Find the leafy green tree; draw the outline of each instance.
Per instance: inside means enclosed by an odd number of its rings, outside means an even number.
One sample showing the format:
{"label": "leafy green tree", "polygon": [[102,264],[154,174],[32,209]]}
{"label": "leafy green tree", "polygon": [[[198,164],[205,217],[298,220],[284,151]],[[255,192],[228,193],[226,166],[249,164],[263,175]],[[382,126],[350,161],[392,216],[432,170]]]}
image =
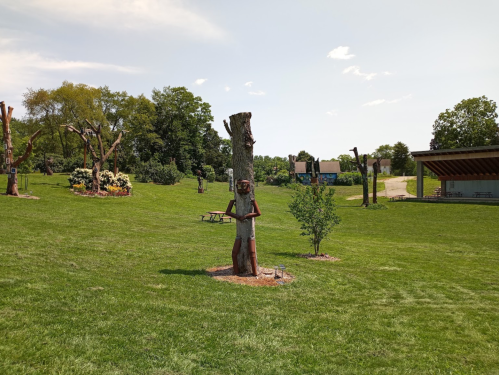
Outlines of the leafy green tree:
{"label": "leafy green tree", "polygon": [[307,152],[303,150],[299,152],[297,156],[296,161],[300,162],[304,162],[309,161],[312,159],[312,155]]}
{"label": "leafy green tree", "polygon": [[483,95],[482,97],[467,99],[463,100],[455,106],[453,110],[448,109],[444,112],[440,113],[433,126],[433,133],[434,137],[430,145],[431,149],[447,149],[483,146],[499,144],[499,128],[496,120],[498,115],[496,114],[497,104]]}
{"label": "leafy green tree", "polygon": [[306,236],[310,236],[309,240],[314,248],[315,255],[319,255],[320,245],[322,240],[327,238],[334,226],[340,223],[340,218],[336,213],[336,205],[333,197],[334,193],[334,189],[329,188],[327,192],[325,184],[317,187],[311,187],[309,186],[298,189],[293,197],[289,207],[294,217],[301,223],[300,227],[303,231],[301,235]]}
{"label": "leafy green tree", "polygon": [[156,107],[156,120],[154,125],[155,131],[159,136],[162,142],[161,147],[155,147],[154,151],[158,153],[161,164],[168,164],[171,157],[175,158],[178,167],[181,172],[194,172],[202,167],[204,157],[203,136],[213,118],[209,104],[202,101],[201,97],[196,97],[184,87],[164,87],[162,91],[154,89],[152,95],[152,100]]}
{"label": "leafy green tree", "polygon": [[355,170],[356,168],[352,161],[355,161],[355,158],[350,155],[346,154],[340,154],[337,159],[340,163],[340,168],[342,172],[346,172]]}
{"label": "leafy green tree", "polygon": [[412,175],[414,170],[414,162],[410,154],[409,149],[407,145],[401,142],[397,142],[393,147],[393,153],[391,163],[392,170],[394,175],[402,175],[404,174],[408,175]]}
{"label": "leafy green tree", "polygon": [[393,154],[393,147],[388,144],[386,144],[378,147],[372,155],[375,159],[379,157],[382,159],[391,159]]}

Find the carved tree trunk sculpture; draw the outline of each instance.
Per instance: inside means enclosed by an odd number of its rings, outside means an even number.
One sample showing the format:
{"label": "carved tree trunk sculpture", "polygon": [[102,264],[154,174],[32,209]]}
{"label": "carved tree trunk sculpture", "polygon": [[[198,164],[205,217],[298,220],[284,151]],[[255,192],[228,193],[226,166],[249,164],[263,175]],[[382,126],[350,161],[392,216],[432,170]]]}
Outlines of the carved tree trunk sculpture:
{"label": "carved tree trunk sculpture", "polygon": [[12,117],[12,113],[14,108],[9,106],[7,112],[4,101],[0,102],[1,113],[1,117],[3,128],[3,137],[5,156],[5,161],[9,178],[8,179],[7,189],[6,193],[9,195],[19,196],[17,184],[18,181],[17,176],[17,170],[19,165],[28,158],[31,153],[33,145],[33,141],[41,134],[41,130],[39,130],[32,135],[29,140],[25,152],[22,156],[18,157],[16,161],[14,161],[14,151],[11,138],[10,122]]}
{"label": "carved tree trunk sculpture", "polygon": [[291,155],[288,155],[290,167],[290,176],[291,182],[296,183],[296,157],[297,156],[289,154]]}
{"label": "carved tree trunk sculpture", "polygon": [[355,155],[356,161],[351,163],[355,163],[357,167],[362,176],[363,188],[363,201],[362,205],[367,207],[369,204],[368,182],[367,173],[368,168],[367,167],[367,156],[365,153],[363,156],[363,165],[360,161],[359,155],[358,154],[357,147],[353,147],[355,148],[349,151],[353,151]]}
{"label": "carved tree trunk sculpture", "polygon": [[53,164],[54,160],[51,156],[50,158],[49,158],[45,161],[46,173],[48,176],[52,176],[53,174],[53,172],[51,168],[49,167]]}
{"label": "carved tree trunk sculpture", "polygon": [[[104,152],[104,147],[102,137],[101,135],[102,129],[101,125],[95,127],[90,121],[86,120],[87,124],[91,127],[91,130],[87,129],[83,129],[79,130],[70,125],[61,125],[62,127],[66,127],[69,131],[73,132],[79,135],[79,136],[88,147],[92,155],[93,160],[92,175],[92,192],[98,193],[100,190],[100,171],[102,167],[106,161],[120,142],[123,135],[124,131],[120,132],[117,140],[111,146],[107,153]],[[93,132],[97,138],[99,146],[99,150],[100,158],[97,154],[90,142],[84,135]]]}
{"label": "carved tree trunk sculpture", "polygon": [[373,204],[376,204],[377,202],[377,175],[380,170],[381,160],[381,159],[379,156],[374,164],[373,162]]}
{"label": "carved tree trunk sculpture", "polygon": [[[253,145],[255,142],[252,135],[250,122],[251,116],[251,112],[244,112],[230,116],[230,126],[224,121],[225,127],[231,137],[233,154],[232,159],[233,172],[234,180],[237,186],[239,180],[248,180],[250,185],[250,193],[241,195],[236,187],[234,194],[235,196],[236,216],[243,217],[253,212],[254,207],[253,202],[255,198],[254,191],[253,150]],[[236,242],[240,241],[240,247],[237,257],[238,273],[247,273],[252,272],[251,257],[251,242],[255,247],[255,222],[254,217],[242,220],[236,220],[237,231]],[[256,272],[258,273],[258,264],[256,258],[256,246],[255,249]]]}

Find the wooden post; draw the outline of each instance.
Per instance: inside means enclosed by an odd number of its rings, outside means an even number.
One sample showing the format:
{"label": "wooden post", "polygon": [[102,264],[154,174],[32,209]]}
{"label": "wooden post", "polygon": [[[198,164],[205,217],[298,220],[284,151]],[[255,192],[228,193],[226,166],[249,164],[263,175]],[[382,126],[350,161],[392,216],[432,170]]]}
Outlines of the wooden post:
{"label": "wooden post", "polygon": [[13,155],[14,151],[11,139],[10,121],[12,117],[13,107],[9,106],[7,112],[5,104],[2,100],[0,104],[3,135],[3,139],[5,155],[5,160],[8,176],[7,192],[6,190],[7,195],[19,196],[18,187],[17,169],[20,164],[28,158],[31,153],[33,145],[33,141],[41,134],[41,130],[39,130],[32,135],[29,140],[24,155],[20,156],[15,162]]}
{"label": "wooden post", "polygon": [[[252,135],[250,122],[251,116],[251,112],[244,112],[230,116],[230,126],[224,121],[225,127],[231,137],[233,154],[232,156],[233,176],[237,186],[238,181],[243,180],[249,181],[250,189],[249,193],[239,193],[237,187],[234,193],[235,197],[236,215],[242,217],[253,212],[254,206],[253,202],[255,198],[254,191],[253,148],[254,140]],[[254,250],[253,261],[255,263],[256,273],[258,273],[258,265],[256,256],[255,233],[255,224],[254,217],[243,220],[236,220],[236,225],[237,229],[236,240],[240,245],[239,251],[234,254],[237,259],[238,273],[252,273],[252,250]]]}

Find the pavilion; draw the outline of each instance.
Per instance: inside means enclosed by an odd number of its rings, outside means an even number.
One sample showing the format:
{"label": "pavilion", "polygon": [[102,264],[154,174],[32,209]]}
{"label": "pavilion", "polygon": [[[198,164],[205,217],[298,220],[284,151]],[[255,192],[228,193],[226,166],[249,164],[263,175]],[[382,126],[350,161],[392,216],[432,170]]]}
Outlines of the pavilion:
{"label": "pavilion", "polygon": [[488,146],[454,149],[449,149],[413,152],[411,153],[417,163],[417,198],[423,198],[423,171],[425,167],[437,175],[441,183],[441,194],[443,197],[450,196],[469,198],[499,198],[499,145]]}

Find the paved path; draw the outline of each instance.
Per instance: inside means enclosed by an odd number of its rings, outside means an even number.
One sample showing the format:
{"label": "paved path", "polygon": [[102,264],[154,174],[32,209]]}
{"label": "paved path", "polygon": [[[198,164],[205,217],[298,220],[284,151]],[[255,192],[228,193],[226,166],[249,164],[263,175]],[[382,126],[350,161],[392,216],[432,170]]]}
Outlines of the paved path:
{"label": "paved path", "polygon": [[[382,180],[385,184],[385,190],[377,192],[378,197],[384,196],[387,197],[391,197],[397,195],[404,195],[407,197],[416,197],[408,193],[406,189],[407,185],[407,180],[416,179],[416,176],[407,176],[405,177],[399,177]],[[350,196],[347,200],[362,199],[363,197],[362,195]],[[372,186],[369,186],[370,190],[372,189]],[[372,193],[370,193],[369,196],[372,197]]]}

